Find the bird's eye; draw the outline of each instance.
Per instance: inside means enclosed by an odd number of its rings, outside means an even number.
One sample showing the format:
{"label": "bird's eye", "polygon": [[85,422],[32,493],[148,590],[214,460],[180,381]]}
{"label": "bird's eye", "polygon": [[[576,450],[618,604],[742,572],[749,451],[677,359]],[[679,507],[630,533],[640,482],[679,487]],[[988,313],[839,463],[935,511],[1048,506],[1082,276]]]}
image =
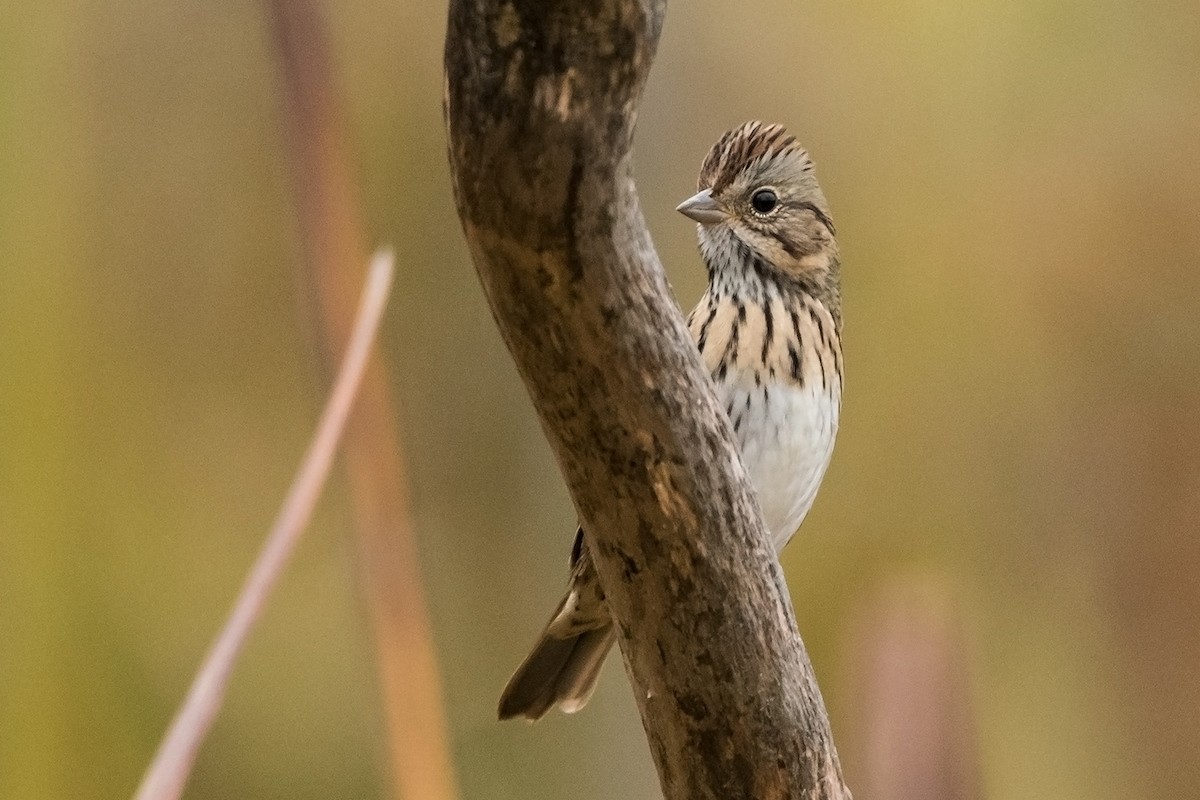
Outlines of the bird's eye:
{"label": "bird's eye", "polygon": [[751,204],[754,210],[761,214],[767,214],[776,208],[778,201],[777,197],[774,191],[770,189],[764,188],[756,191],[751,198]]}

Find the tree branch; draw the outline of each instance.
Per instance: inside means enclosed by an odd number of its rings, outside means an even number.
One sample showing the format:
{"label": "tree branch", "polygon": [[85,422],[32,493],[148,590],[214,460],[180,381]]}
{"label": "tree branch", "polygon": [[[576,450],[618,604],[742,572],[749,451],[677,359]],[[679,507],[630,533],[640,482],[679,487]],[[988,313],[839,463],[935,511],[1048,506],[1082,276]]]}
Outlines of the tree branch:
{"label": "tree branch", "polygon": [[456,198],[467,241],[496,320],[538,410],[586,530],[667,798],[848,798],[821,697],[795,624],[787,591],[731,433],[669,290],[640,213],[632,179],[630,151],[637,106],[661,29],[666,0],[589,0],[559,5],[523,0],[451,0],[446,51],[446,112]]}

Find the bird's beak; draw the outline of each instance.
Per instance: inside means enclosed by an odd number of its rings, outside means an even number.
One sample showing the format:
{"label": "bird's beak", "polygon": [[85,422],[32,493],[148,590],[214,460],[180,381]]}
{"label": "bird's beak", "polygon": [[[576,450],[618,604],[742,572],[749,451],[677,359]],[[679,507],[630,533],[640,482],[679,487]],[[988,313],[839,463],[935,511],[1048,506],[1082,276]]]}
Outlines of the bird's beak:
{"label": "bird's beak", "polygon": [[704,225],[711,225],[722,221],[728,216],[715,199],[711,195],[711,189],[705,189],[680,204],[676,210],[693,220]]}

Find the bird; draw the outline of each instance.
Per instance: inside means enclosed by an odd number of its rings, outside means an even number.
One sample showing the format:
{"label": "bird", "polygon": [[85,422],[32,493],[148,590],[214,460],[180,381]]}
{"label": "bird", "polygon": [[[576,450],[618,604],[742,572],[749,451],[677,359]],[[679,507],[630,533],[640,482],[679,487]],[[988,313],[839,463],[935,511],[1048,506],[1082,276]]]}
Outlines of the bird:
{"label": "bird", "polygon": [[[840,257],[833,221],[809,154],[782,125],[751,121],[724,133],[706,154],[700,170],[696,193],[676,208],[697,224],[699,247],[708,275],[708,287],[688,317],[688,328],[732,427],[776,552],[784,547],[809,513],[831,458],[839,423],[843,379]],[[579,527],[571,550],[569,588],[533,649],[511,677],[499,700],[498,718],[538,720],[555,706],[570,714],[587,704],[616,634],[583,532]]]}

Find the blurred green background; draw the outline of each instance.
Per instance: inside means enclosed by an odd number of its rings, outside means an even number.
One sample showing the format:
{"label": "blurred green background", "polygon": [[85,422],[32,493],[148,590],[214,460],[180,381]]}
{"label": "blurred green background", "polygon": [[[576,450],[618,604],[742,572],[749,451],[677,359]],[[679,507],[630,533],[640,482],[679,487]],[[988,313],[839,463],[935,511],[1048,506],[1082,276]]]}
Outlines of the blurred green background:
{"label": "blurred green background", "polygon": [[[851,787],[868,784],[872,705],[861,698],[873,666],[872,619],[901,586],[936,594],[965,696],[972,795],[1000,800],[1189,797],[1200,783],[1200,23],[1195,2],[1023,2],[850,4],[697,0],[673,4],[638,126],[637,167],[643,206],[682,306],[703,289],[693,227],[671,209],[691,192],[702,155],[723,130],[755,116],[785,123],[810,147],[835,214],[844,256],[847,388],[839,449],[814,512],[783,558],[798,616],[829,704]],[[110,798],[130,795],[267,530],[323,402],[323,382],[295,274],[299,245],[281,137],[277,70],[265,12],[253,3],[8,1],[0,31],[0,798]],[[614,659],[587,711],[530,726],[494,723],[494,698],[559,596],[574,515],[529,402],[494,327],[463,245],[450,194],[440,107],[444,4],[364,2],[326,7],[372,236],[394,244],[401,267],[382,343],[392,368],[461,789],[465,798],[656,797],[657,784],[623,672]],[[354,574],[346,486],[337,479],[245,656],[187,795],[193,798],[362,798],[388,795],[374,656]]]}

